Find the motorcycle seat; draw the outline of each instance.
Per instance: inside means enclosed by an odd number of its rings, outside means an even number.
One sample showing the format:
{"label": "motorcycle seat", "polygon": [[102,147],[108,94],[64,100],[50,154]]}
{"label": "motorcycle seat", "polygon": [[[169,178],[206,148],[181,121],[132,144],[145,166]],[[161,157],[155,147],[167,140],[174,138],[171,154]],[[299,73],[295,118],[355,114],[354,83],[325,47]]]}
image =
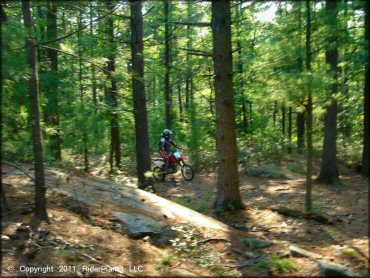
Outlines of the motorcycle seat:
{"label": "motorcycle seat", "polygon": [[164,158],[158,157],[152,157],[152,160],[155,161],[164,161]]}

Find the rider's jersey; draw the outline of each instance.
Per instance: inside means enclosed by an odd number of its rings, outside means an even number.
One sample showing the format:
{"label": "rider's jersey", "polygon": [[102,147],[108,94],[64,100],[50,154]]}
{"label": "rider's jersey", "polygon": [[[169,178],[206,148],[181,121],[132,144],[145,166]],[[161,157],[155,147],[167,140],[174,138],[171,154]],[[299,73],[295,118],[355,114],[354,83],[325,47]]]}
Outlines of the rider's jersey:
{"label": "rider's jersey", "polygon": [[159,151],[162,156],[166,155],[170,152],[169,149],[170,145],[177,146],[175,142],[174,142],[170,139],[168,139],[162,136],[160,139],[159,144]]}

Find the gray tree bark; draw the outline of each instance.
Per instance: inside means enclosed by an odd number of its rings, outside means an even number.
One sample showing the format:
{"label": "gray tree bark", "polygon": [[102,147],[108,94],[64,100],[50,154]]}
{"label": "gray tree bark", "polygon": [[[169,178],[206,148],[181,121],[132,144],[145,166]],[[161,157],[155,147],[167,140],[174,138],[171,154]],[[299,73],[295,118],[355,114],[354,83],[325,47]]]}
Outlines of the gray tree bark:
{"label": "gray tree bark", "polygon": [[[370,153],[369,155],[370,133],[369,134],[370,119],[369,121],[370,113],[370,63],[368,58],[366,65],[365,72],[365,77],[364,100],[364,133],[362,162],[361,171],[361,175],[369,177],[370,168],[369,159]],[[367,51],[370,57],[370,3],[366,0],[365,15],[365,36],[367,43]]]}
{"label": "gray tree bark", "polygon": [[230,2],[225,0],[212,2],[212,23],[213,43],[216,107],[216,114],[217,128],[216,137],[218,149],[218,166],[217,195],[214,205],[217,210],[232,209],[244,208],[241,200],[239,188],[239,180],[237,168],[237,156],[236,133],[234,98],[232,78],[232,59],[231,36],[231,23]]}
{"label": "gray tree bark", "polygon": [[149,185],[144,174],[151,170],[150,152],[149,143],[148,126],[145,89],[144,78],[144,67],[143,44],[143,26],[142,5],[142,1],[130,0],[131,20],[131,42],[132,64],[132,83],[134,103],[134,114],[135,120],[136,142],[137,168],[138,174],[139,188],[145,188]]}
{"label": "gray tree bark", "polygon": [[46,207],[46,189],[44,175],[44,159],[42,137],[40,121],[40,113],[39,86],[39,82],[37,66],[37,61],[35,45],[35,41],[33,35],[34,31],[33,26],[31,9],[31,5],[30,1],[22,1],[22,11],[25,29],[26,29],[26,47],[28,63],[30,67],[31,71],[29,82],[29,91],[31,110],[31,121],[33,133],[33,147],[35,163],[34,162],[35,170],[35,217],[40,220],[48,221],[48,217]]}
{"label": "gray tree bark", "polygon": [[333,184],[335,185],[340,183],[336,157],[337,149],[337,109],[338,111],[337,104],[336,95],[338,91],[338,74],[339,70],[338,66],[337,25],[337,1],[327,0],[326,3],[326,10],[328,18],[328,24],[330,27],[330,32],[329,45],[326,51],[326,63],[330,65],[330,69],[334,74],[334,81],[331,88],[331,95],[329,96],[330,104],[327,108],[324,120],[324,138],[322,158],[320,173],[316,180],[317,183]]}

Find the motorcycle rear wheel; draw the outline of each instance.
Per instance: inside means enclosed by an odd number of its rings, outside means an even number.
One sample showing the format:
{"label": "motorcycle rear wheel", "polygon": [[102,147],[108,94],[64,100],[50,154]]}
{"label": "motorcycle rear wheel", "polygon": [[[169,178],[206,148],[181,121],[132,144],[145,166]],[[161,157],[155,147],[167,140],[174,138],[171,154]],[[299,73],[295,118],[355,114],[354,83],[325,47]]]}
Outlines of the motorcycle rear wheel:
{"label": "motorcycle rear wheel", "polygon": [[155,168],[154,166],[153,172],[153,176],[156,181],[164,181],[165,175],[166,175],[164,170],[160,167],[156,166]]}

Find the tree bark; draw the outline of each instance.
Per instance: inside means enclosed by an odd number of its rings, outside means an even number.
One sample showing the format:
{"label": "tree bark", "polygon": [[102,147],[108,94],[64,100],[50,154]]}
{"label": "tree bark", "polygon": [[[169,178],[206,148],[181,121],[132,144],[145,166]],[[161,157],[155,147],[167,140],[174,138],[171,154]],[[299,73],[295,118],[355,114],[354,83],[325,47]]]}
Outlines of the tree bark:
{"label": "tree bark", "polygon": [[[53,101],[52,100],[53,108],[50,117],[50,121],[52,125],[56,130],[56,133],[50,137],[51,141],[50,147],[54,158],[58,161],[62,160],[61,148],[62,140],[60,134],[60,124],[59,101],[59,88],[58,65],[58,52],[53,49],[48,49],[48,56],[51,62],[51,70],[53,78],[53,94],[51,94]],[[48,24],[47,27],[48,39],[57,39],[57,6],[53,4],[52,0],[48,0],[48,7],[47,20]],[[56,48],[55,44],[52,45],[52,47]],[[50,86],[50,90],[52,89]]]}
{"label": "tree bark", "polygon": [[180,122],[183,122],[184,120],[183,109],[183,105],[181,89],[181,81],[179,78],[177,86],[178,92],[178,100],[179,110]]}
{"label": "tree bark", "polygon": [[305,144],[304,133],[305,135],[305,113],[303,112],[297,112],[296,116],[297,134],[297,152],[299,153],[303,153]]}
{"label": "tree bark", "polygon": [[[298,153],[302,153],[304,152],[305,142],[305,137],[304,139],[305,131],[305,111],[298,111],[296,115],[297,138],[297,151]],[[301,48],[302,44],[302,2],[298,0],[299,18],[299,45]],[[303,54],[300,53],[297,60],[297,65],[299,73],[304,71],[304,63]],[[301,99],[300,102],[303,103],[303,99]]]}
{"label": "tree bark", "polygon": [[[312,168],[313,170],[312,163],[313,150],[312,141],[312,108],[313,108],[310,76],[308,76],[309,79],[307,83],[307,93],[308,93],[306,110],[307,142],[307,158],[306,181],[306,189],[305,208],[306,212],[310,212],[312,209]],[[306,69],[309,74],[311,71],[311,19],[310,4],[310,0],[306,0],[306,14],[307,18],[306,31]]]}
{"label": "tree bark", "polygon": [[37,67],[37,61],[35,45],[35,41],[33,35],[34,32],[32,19],[31,6],[30,1],[22,1],[22,11],[26,33],[26,48],[28,61],[31,71],[29,82],[29,91],[31,110],[31,119],[33,134],[33,145],[35,164],[35,217],[40,220],[48,221],[48,217],[46,207],[46,190],[44,172],[44,160],[42,136],[40,121],[40,111],[39,88],[39,83]]}
{"label": "tree bark", "polygon": [[[244,85],[245,87],[243,74],[244,72],[242,55],[241,36],[241,27],[239,21],[238,21],[237,28],[237,41],[238,57],[238,61],[239,83],[239,91],[241,99],[242,104],[241,108],[242,112],[243,125],[242,123],[244,133],[247,134],[248,130],[248,120],[247,113],[245,96],[244,91]],[[236,16],[238,20],[241,16],[242,11],[241,4],[242,6],[242,1],[240,1],[240,2],[237,6],[237,12]]]}
{"label": "tree bark", "polygon": [[[96,76],[95,67],[92,63],[91,65],[92,81],[93,105],[94,103],[94,113],[96,114],[98,109],[97,102],[98,104],[97,97],[97,91]],[[93,26],[92,22],[93,18],[92,9],[92,4],[90,4],[90,27],[89,32],[90,30],[90,35],[93,35]],[[93,56],[93,48],[91,48],[90,55],[92,58]]]}
{"label": "tree bark", "polygon": [[[191,66],[190,61],[190,55],[188,50],[186,53],[186,71],[185,92],[185,107],[187,111],[189,109],[190,89],[190,85],[192,82]],[[191,26],[187,24],[186,29],[187,49],[191,49],[192,47],[192,43],[191,39],[190,30]],[[187,20],[191,22],[192,6],[192,2],[188,0],[187,5]]]}
{"label": "tree bark", "polygon": [[292,153],[292,144],[291,146],[292,138],[292,115],[293,113],[292,108],[293,107],[289,106],[288,111],[288,141],[289,145],[288,148],[288,152],[289,154]]}
{"label": "tree bark", "polygon": [[273,114],[273,123],[274,127],[276,123],[276,119],[278,111],[278,104],[276,100],[274,101]]}
{"label": "tree bark", "polygon": [[[112,110],[111,115],[110,125],[111,129],[111,154],[115,161],[115,166],[120,169],[121,158],[120,145],[120,135],[119,128],[118,111],[117,88],[117,84],[115,76],[115,43],[113,42],[108,44],[107,55],[108,60],[107,65],[108,77],[111,81],[111,85],[108,89],[108,92],[110,104]],[[110,39],[114,41],[114,34],[113,17],[107,17],[107,34]],[[105,2],[107,10],[111,10],[112,8],[113,2],[110,0]],[[111,166],[111,173],[113,170]]]}
{"label": "tree bark", "polygon": [[[365,71],[365,77],[364,100],[364,133],[362,162],[361,171],[361,175],[369,177],[370,168],[369,159],[370,154],[369,153],[370,135],[369,131],[370,121],[369,119],[370,115],[370,68],[369,58],[367,61]],[[368,58],[370,55],[370,5],[368,1],[366,1],[365,14],[365,37],[367,44],[367,48]]]}
{"label": "tree bark", "polygon": [[169,15],[169,0],[164,0],[165,25],[165,98],[166,106],[165,104],[166,118],[166,128],[171,129],[172,116],[171,114],[172,106],[171,91],[170,78],[170,74],[171,60],[170,62],[171,56],[171,44],[170,40]]}
{"label": "tree bark", "polygon": [[[83,126],[81,129],[82,133],[83,154],[84,168],[84,172],[87,173],[89,172],[89,168],[88,143],[88,137],[86,127]],[[84,97],[83,80],[82,63],[82,59],[79,59],[79,75],[80,95],[80,99],[83,113],[85,113]],[[81,38],[81,31],[77,32],[78,38],[78,47],[79,57],[83,56],[82,55]],[[79,28],[83,27],[82,26],[82,11],[80,11],[79,20]]]}
{"label": "tree bark", "polygon": [[143,44],[143,26],[142,5],[142,1],[138,1],[130,0],[131,20],[131,42],[132,64],[132,83],[134,103],[135,130],[136,132],[136,145],[137,165],[139,188],[145,188],[149,185],[144,174],[151,170],[150,151],[149,144],[148,125],[145,90],[144,77],[144,67]]}
{"label": "tree bark", "polygon": [[232,209],[238,209],[244,206],[241,200],[239,188],[239,180],[237,168],[237,156],[236,133],[234,98],[232,79],[232,59],[231,36],[231,25],[230,2],[225,0],[212,2],[212,24],[214,59],[215,89],[216,99],[216,114],[217,128],[216,137],[218,149],[218,166],[217,195],[214,205],[217,210]]}
{"label": "tree bark", "polygon": [[329,45],[326,51],[326,63],[330,65],[330,69],[334,74],[334,82],[331,87],[330,104],[327,108],[324,119],[324,138],[322,158],[320,173],[316,181],[318,183],[333,184],[335,185],[340,183],[338,170],[336,157],[337,149],[337,145],[336,141],[337,137],[337,102],[336,97],[338,90],[338,73],[339,69],[338,67],[337,24],[337,1],[327,0],[326,3],[326,11],[330,18],[330,32]]}
{"label": "tree bark", "polygon": [[282,129],[282,134],[283,142],[285,141],[286,129],[286,111],[285,104],[283,104],[281,109],[282,111],[282,116],[281,120],[282,126],[281,125]]}

